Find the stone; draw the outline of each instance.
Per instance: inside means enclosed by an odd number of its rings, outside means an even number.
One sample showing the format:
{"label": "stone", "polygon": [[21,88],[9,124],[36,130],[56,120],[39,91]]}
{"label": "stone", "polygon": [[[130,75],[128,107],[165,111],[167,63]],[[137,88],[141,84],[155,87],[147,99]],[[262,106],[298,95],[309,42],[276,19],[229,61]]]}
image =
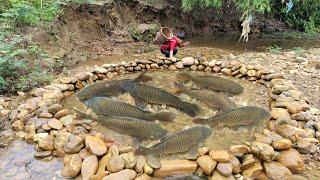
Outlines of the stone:
{"label": "stone", "polygon": [[79,153],[80,157],[83,159],[84,159],[88,157],[94,155],[92,153],[87,150],[87,149],[84,148],[80,150]]}
{"label": "stone", "polygon": [[241,172],[241,164],[239,160],[235,156],[231,155],[230,156],[230,161],[229,161],[232,165],[232,173],[236,174]]}
{"label": "stone", "polygon": [[176,68],[181,69],[185,68],[184,67],[183,63],[180,61],[178,62],[177,62],[174,64]]}
{"label": "stone", "polygon": [[73,124],[74,119],[72,115],[68,115],[66,116],[65,116],[61,118],[60,117],[60,121],[64,126],[68,127],[68,126]]}
{"label": "stone", "polygon": [[159,169],[155,169],[153,175],[156,177],[164,177],[171,176],[179,174],[191,174],[195,172],[197,168],[197,164],[195,161],[183,160],[161,160],[161,168]]}
{"label": "stone", "polygon": [[76,177],[80,172],[82,164],[82,161],[81,157],[77,154],[74,154],[70,155],[66,155],[63,160],[64,166],[62,170],[62,175],[66,177],[71,178]]}
{"label": "stone", "polygon": [[40,148],[46,151],[52,151],[54,149],[53,140],[54,142],[54,137],[51,136],[47,133],[39,133],[35,135],[34,140],[38,143],[39,147]]}
{"label": "stone", "polygon": [[182,58],[181,61],[184,66],[190,66],[195,64],[195,59],[192,57],[184,57],[186,58]]}
{"label": "stone", "polygon": [[221,71],[222,73],[228,76],[230,76],[232,72],[232,70],[228,68],[223,68]]}
{"label": "stone", "polygon": [[282,93],[290,90],[290,87],[285,85],[275,85],[272,89],[272,93],[275,94],[280,95]]}
{"label": "stone", "polygon": [[152,176],[151,178],[148,174],[144,173],[143,174],[135,178],[135,180],[152,180]]}
{"label": "stone", "polygon": [[135,178],[137,174],[134,170],[126,169],[124,170],[123,170],[119,172],[111,174],[103,178],[102,180],[131,180],[135,179]]}
{"label": "stone", "polygon": [[91,153],[98,156],[101,156],[107,153],[107,147],[105,143],[101,138],[93,136],[88,135],[88,136],[85,137],[85,143],[86,147],[91,151],[89,152],[93,152]]}
{"label": "stone", "polygon": [[218,163],[218,164],[216,168],[218,172],[224,176],[228,177],[229,176],[232,174],[232,170],[233,168],[231,163]]}
{"label": "stone", "polygon": [[159,69],[159,65],[155,63],[152,63],[150,66],[151,69]]}
{"label": "stone", "polygon": [[242,175],[245,177],[253,177],[261,172],[263,168],[262,167],[260,162],[255,162],[254,165],[242,171]]}
{"label": "stone", "polygon": [[207,67],[203,70],[206,72],[212,72],[212,68],[211,67]]}
{"label": "stone", "polygon": [[84,146],[83,139],[81,137],[73,135],[72,133],[69,137],[69,138],[67,142],[64,147],[64,151],[67,153],[78,153]]}
{"label": "stone", "polygon": [[15,131],[23,131],[25,127],[23,121],[22,120],[19,120],[15,121],[12,125],[12,129]]}
{"label": "stone", "polygon": [[291,115],[292,119],[294,119],[298,121],[305,121],[307,122],[311,120],[311,121],[314,120],[314,117],[310,111],[306,111],[308,112],[301,112],[297,114],[293,114]]}
{"label": "stone", "polygon": [[95,67],[94,72],[100,74],[105,74],[109,71],[108,70],[102,67]]}
{"label": "stone", "polygon": [[26,133],[23,131],[19,131],[15,133],[16,137],[21,138],[19,139],[24,139],[27,134],[28,133]]}
{"label": "stone", "polygon": [[152,175],[154,170],[153,169],[147,162],[143,168],[143,172],[149,175]]}
{"label": "stone", "polygon": [[42,97],[45,92],[46,94],[49,90],[42,88],[37,88],[33,90],[32,89],[31,95],[34,96],[38,97]]}
{"label": "stone", "polygon": [[272,108],[271,113],[271,117],[274,119],[282,121],[289,122],[291,121],[291,118],[289,113],[287,109],[279,108]]}
{"label": "stone", "polygon": [[139,172],[137,173],[143,172],[143,167],[145,166],[146,162],[146,161],[145,157],[140,155],[140,156],[137,157],[137,162],[135,168],[136,172]]}
{"label": "stone", "polygon": [[229,153],[227,151],[221,150],[213,150],[209,152],[210,157],[215,161],[220,162],[218,163],[222,163],[229,162],[230,156],[229,158]]}
{"label": "stone", "polygon": [[299,152],[297,150],[290,148],[292,149],[285,150],[280,152],[280,157],[279,155],[278,162],[280,163],[286,167],[293,173],[301,173],[304,171],[305,167],[303,159]]}
{"label": "stone", "polygon": [[54,148],[58,150],[63,150],[63,149],[65,145],[68,141],[69,139],[70,133],[66,132],[62,132],[60,131],[55,135],[54,144]]}
{"label": "stone", "polygon": [[246,145],[232,145],[234,146],[230,146],[229,150],[231,154],[237,157],[241,157],[245,155],[246,154],[250,153],[251,151],[250,152],[250,147]]}
{"label": "stone", "polygon": [[63,125],[59,120],[55,119],[50,119],[48,122],[48,126],[53,129],[60,130],[63,128]]}
{"label": "stone", "polygon": [[286,150],[291,148],[292,146],[292,141],[288,139],[281,139],[277,140],[273,142],[272,142],[271,146],[272,145],[275,150]]}
{"label": "stone", "polygon": [[294,146],[295,149],[302,154],[312,154],[316,152],[317,150],[317,149],[316,145],[307,140],[303,139],[300,139]]}
{"label": "stone", "polygon": [[279,163],[274,161],[274,162],[267,163],[269,162],[264,162],[264,166],[266,174],[269,178],[276,180],[288,179],[291,178],[291,171],[286,167]]}
{"label": "stone", "polygon": [[92,180],[99,180],[106,176],[109,173],[106,170],[107,165],[109,160],[111,157],[111,153],[109,153],[107,154],[101,158],[100,162],[99,160],[98,170],[97,168],[97,172],[93,177],[92,175]]}
{"label": "stone", "polygon": [[43,99],[46,100],[54,100],[59,101],[63,98],[63,94],[62,94],[61,90],[59,90],[55,89],[57,90],[52,90],[47,92],[43,94]]}
{"label": "stone", "polygon": [[268,161],[266,162],[271,162],[274,158],[274,148],[271,146],[267,144],[262,143],[254,141],[251,145],[251,152],[256,156],[263,160]]}
{"label": "stone", "polygon": [[48,108],[47,106],[47,111],[52,114],[55,114],[59,111],[63,109],[62,106],[63,105],[57,104],[54,104],[50,105]]}
{"label": "stone", "polygon": [[124,166],[124,162],[122,160],[119,156],[112,156],[107,163],[107,170],[113,173],[118,172],[122,170],[123,170]]}
{"label": "stone", "polygon": [[287,139],[290,139],[293,143],[298,141],[299,138],[303,137],[307,137],[305,130],[297,128],[287,124],[283,124],[285,125],[280,125],[276,126],[275,130],[278,134]]}
{"label": "stone", "polygon": [[52,153],[52,151],[39,151],[41,152],[36,152],[34,156],[37,158],[42,158],[50,156]]}
{"label": "stone", "polygon": [[174,71],[178,69],[177,68],[175,65],[170,65],[169,67],[169,71],[170,70]]}
{"label": "stone", "polygon": [[128,153],[132,151],[133,151],[133,147],[131,146],[126,146],[128,147],[124,147],[120,149],[119,150],[119,154]]}
{"label": "stone", "polygon": [[205,66],[200,64],[201,65],[198,65],[197,69],[200,71],[204,70]]}
{"label": "stone", "polygon": [[130,153],[124,153],[120,155],[120,157],[124,163],[124,167],[127,169],[132,169],[136,166],[137,160],[133,152],[128,152]]}
{"label": "stone", "polygon": [[242,160],[241,169],[244,170],[252,166],[257,162],[253,155],[252,154],[248,154],[244,156]]}
{"label": "stone", "polygon": [[196,71],[198,67],[196,65],[192,65],[190,68],[191,70]]}
{"label": "stone", "polygon": [[212,175],[210,179],[211,180],[235,180],[234,176],[232,175],[231,175],[227,177],[226,177],[222,175],[216,170],[215,170]]}
{"label": "stone", "polygon": [[300,113],[300,112],[304,110],[304,105],[299,102],[291,102],[293,103],[289,103],[286,105],[289,112],[289,113],[294,114]]}
{"label": "stone", "polygon": [[54,116],[50,113],[46,112],[43,112],[39,114],[39,118],[51,118]]}
{"label": "stone", "polygon": [[208,65],[210,67],[214,67],[216,65],[216,61],[215,60],[211,60]]}
{"label": "stone", "polygon": [[218,73],[221,71],[221,67],[217,65],[216,65],[212,68],[213,72]]}
{"label": "stone", "polygon": [[84,160],[83,160],[81,168],[81,172],[82,180],[90,180],[91,176],[93,176],[96,172],[98,168],[98,160],[97,156],[94,155],[86,157]]}
{"label": "stone", "polygon": [[198,149],[198,155],[203,156],[208,154],[210,150],[210,148],[208,147],[202,147]]}
{"label": "stone", "polygon": [[199,157],[196,161],[197,163],[203,170],[207,175],[211,175],[213,171],[216,166],[217,162],[214,161],[210,156],[206,155]]}

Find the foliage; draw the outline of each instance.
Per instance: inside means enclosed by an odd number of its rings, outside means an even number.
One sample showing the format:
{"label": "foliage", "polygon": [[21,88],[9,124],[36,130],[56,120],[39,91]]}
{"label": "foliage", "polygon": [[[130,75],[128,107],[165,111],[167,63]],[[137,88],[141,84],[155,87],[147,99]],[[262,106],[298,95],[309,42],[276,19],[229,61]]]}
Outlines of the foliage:
{"label": "foliage", "polygon": [[275,44],[276,45],[272,45],[268,47],[268,51],[271,53],[276,54],[280,54],[282,50],[282,48]]}
{"label": "foliage", "polygon": [[128,30],[132,38],[137,41],[143,41],[148,43],[152,42],[158,30],[158,27],[156,25],[152,25],[144,32],[140,32],[142,31],[138,28],[134,26],[129,27],[129,30]]}

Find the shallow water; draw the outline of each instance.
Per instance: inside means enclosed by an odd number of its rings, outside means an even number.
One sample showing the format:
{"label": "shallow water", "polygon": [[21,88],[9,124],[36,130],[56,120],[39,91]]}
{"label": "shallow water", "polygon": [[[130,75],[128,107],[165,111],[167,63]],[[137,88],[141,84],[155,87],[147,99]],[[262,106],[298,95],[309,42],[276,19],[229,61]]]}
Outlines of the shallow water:
{"label": "shallow water", "polygon": [[218,48],[226,50],[239,51],[266,51],[268,47],[273,46],[277,46],[283,49],[292,49],[296,47],[305,48],[316,47],[320,47],[320,40],[313,40],[294,38],[272,37],[270,35],[260,36],[249,36],[249,42],[238,42],[240,34],[221,33],[221,34],[210,36],[193,37],[187,40],[191,42],[191,46],[196,47],[207,47]]}
{"label": "shallow water", "polygon": [[[235,129],[223,128],[213,128],[213,134],[202,145],[211,147],[213,149],[225,149],[232,145],[241,143],[252,140],[253,134],[264,126],[264,121],[257,127],[248,129],[244,128]],[[253,105],[262,107],[268,110],[267,96],[267,92],[265,87],[261,85],[243,80],[233,78],[231,79],[241,84],[245,88],[244,92],[239,95],[229,96],[238,106],[249,105]],[[175,132],[198,124],[193,123],[191,117],[173,108],[159,105],[148,105],[146,110],[156,112],[160,110],[173,112],[178,117],[172,122],[160,122],[161,126],[171,132]],[[149,72],[146,74],[154,79],[147,84],[169,91],[168,92],[174,93],[175,89],[173,83],[177,81],[175,77],[177,72],[169,71],[159,71],[157,72]],[[105,127],[99,124],[93,128],[104,134],[108,137],[115,140],[121,145],[126,146],[130,145],[135,147],[138,145],[148,146],[157,142],[145,141],[140,141],[127,135],[120,134]],[[191,98],[184,94],[179,94],[180,98],[185,101],[198,104],[201,108],[199,116],[204,117],[214,116],[215,110],[208,107],[199,101]],[[85,106],[78,101],[74,94],[63,101],[63,106],[70,110],[74,107],[82,108]],[[133,98],[125,94],[116,99],[133,104]],[[119,78],[133,78],[138,75],[129,74],[120,76]],[[192,83],[187,83],[187,85],[192,85]],[[191,72],[195,74],[197,72]],[[205,73],[200,73],[204,75]]]}
{"label": "shallow water", "polygon": [[0,180],[14,180],[37,179],[65,179],[60,174],[60,172],[63,167],[63,163],[56,158],[54,158],[50,161],[40,160],[35,159],[34,156],[35,150],[33,144],[28,144],[23,141],[15,141],[8,147],[0,150]]}

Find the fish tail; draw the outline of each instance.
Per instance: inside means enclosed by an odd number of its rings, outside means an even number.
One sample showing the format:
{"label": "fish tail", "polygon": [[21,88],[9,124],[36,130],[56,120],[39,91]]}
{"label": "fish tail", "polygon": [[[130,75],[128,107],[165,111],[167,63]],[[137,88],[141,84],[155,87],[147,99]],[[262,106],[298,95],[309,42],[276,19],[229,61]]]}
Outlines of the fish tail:
{"label": "fish tail", "polygon": [[200,109],[198,105],[185,102],[183,102],[182,107],[181,105],[180,110],[186,113],[192,117],[196,116],[199,113]]}
{"label": "fish tail", "polygon": [[208,119],[204,118],[195,117],[194,119],[193,117],[193,122],[199,124],[206,124],[211,123],[209,124],[215,126],[219,125],[219,121],[212,119],[212,117]]}
{"label": "fish tail", "polygon": [[195,117],[194,119],[193,117],[193,122],[196,123],[203,123],[207,121],[207,120],[203,118]]}
{"label": "fish tail", "polygon": [[176,116],[172,113],[168,112],[159,112],[161,113],[156,113],[153,118],[154,120],[165,121],[170,121],[174,120]]}
{"label": "fish tail", "polygon": [[152,77],[145,75],[146,72],[142,72],[139,76],[134,79],[133,82],[147,82],[152,80]]}
{"label": "fish tail", "polygon": [[152,149],[141,146],[139,146],[135,152],[136,155],[141,155],[145,156],[147,163],[153,167],[157,169],[161,167],[161,163],[159,158],[157,156],[156,158],[157,154],[157,153],[152,150]]}
{"label": "fish tail", "polygon": [[183,81],[191,79],[191,76],[188,74],[184,72],[182,72],[176,75],[176,76],[178,80],[182,80]]}
{"label": "fish tail", "polygon": [[78,115],[83,118],[85,118],[89,119],[91,117],[84,112],[74,107],[73,108],[73,109],[77,114]]}

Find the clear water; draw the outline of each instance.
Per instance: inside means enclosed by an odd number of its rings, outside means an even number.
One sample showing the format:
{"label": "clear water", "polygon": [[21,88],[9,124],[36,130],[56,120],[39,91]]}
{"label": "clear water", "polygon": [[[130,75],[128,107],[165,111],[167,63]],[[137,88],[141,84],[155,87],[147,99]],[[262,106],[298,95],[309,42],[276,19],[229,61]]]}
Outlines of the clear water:
{"label": "clear water", "polygon": [[[261,123],[261,126],[251,129],[247,129],[241,128],[237,129],[221,128],[213,128],[213,133],[211,137],[209,137],[203,145],[211,147],[213,149],[225,149],[232,145],[241,143],[252,140],[252,134],[262,128],[265,123]],[[238,79],[231,78],[245,87],[244,92],[239,95],[231,96],[229,97],[240,106],[247,105],[259,106],[268,109],[266,88],[262,85]],[[173,133],[189,127],[195,126],[191,117],[173,108],[159,105],[148,105],[147,110],[155,112],[164,109],[177,115],[177,118],[172,122],[159,122],[162,127]],[[165,90],[174,94],[175,90],[173,83],[177,81],[175,77],[177,72],[169,71],[165,71],[163,72],[160,71],[156,72],[149,72],[146,74],[154,79],[148,83],[148,84]],[[148,146],[157,142],[145,141],[140,141],[127,135],[120,134],[105,127],[98,124],[94,129],[115,140],[121,145],[127,146],[130,145],[136,147],[138,144]],[[214,115],[216,111],[215,109],[211,109],[201,102],[184,94],[179,94],[180,98],[185,101],[199,105],[201,109],[199,116],[204,117],[209,117]],[[74,94],[73,96],[66,98],[63,102],[63,106],[71,110],[74,107],[82,108],[85,106],[78,101]],[[117,98],[118,100],[133,104],[133,99],[127,93]],[[133,78],[137,75],[122,75],[120,78]],[[186,84],[191,86],[191,83]]]}

